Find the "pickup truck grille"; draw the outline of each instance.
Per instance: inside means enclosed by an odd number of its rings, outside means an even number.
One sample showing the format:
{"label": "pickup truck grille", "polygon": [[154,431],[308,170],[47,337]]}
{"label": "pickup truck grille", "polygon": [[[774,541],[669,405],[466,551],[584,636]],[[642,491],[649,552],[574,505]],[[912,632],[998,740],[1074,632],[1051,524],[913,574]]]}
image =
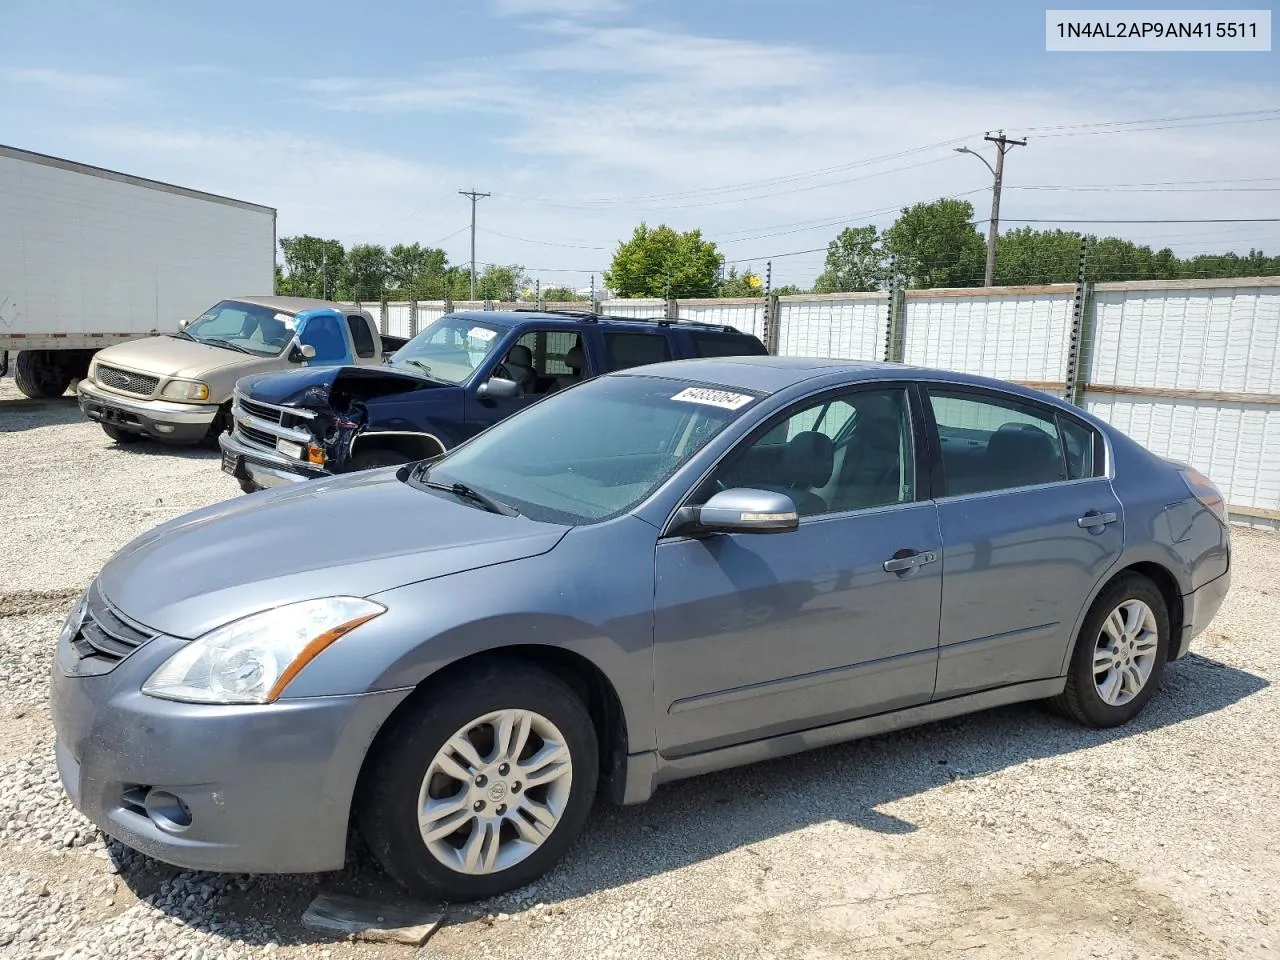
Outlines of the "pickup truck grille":
{"label": "pickup truck grille", "polygon": [[99,383],[112,389],[138,396],[149,397],[154,393],[158,382],[158,377],[124,371],[110,366],[99,364],[96,369],[96,377]]}
{"label": "pickup truck grille", "polygon": [[92,658],[109,662],[119,661],[146,642],[154,638],[155,634],[127,620],[109,605],[95,582],[90,591],[86,615],[80,629],[71,641],[72,647],[81,660]]}
{"label": "pickup truck grille", "polygon": [[234,432],[246,443],[266,451],[274,451],[280,438],[304,444],[314,441],[311,434],[304,425],[315,416],[311,411],[282,407],[249,399],[238,391],[234,395],[233,414]]}

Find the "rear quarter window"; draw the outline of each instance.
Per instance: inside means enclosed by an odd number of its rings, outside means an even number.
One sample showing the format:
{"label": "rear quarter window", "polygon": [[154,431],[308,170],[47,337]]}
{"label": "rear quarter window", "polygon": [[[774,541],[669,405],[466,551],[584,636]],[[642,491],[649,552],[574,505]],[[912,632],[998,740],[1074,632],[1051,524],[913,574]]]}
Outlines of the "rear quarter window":
{"label": "rear quarter window", "polygon": [[767,351],[762,342],[752,335],[733,333],[690,332],[694,347],[694,355],[698,357],[713,357],[767,355]]}
{"label": "rear quarter window", "polygon": [[670,343],[664,334],[634,333],[605,333],[604,338],[606,357],[606,373],[670,360],[672,356]]}
{"label": "rear quarter window", "polygon": [[372,358],[375,354],[375,344],[369,324],[362,315],[349,315],[347,321],[356,355],[361,358]]}

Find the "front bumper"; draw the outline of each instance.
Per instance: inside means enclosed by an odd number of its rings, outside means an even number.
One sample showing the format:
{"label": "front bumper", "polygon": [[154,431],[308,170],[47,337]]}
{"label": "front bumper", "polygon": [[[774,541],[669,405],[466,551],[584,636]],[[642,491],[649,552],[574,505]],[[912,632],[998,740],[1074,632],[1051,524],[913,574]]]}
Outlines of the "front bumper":
{"label": "front bumper", "polygon": [[[56,760],[63,786],[74,805],[106,834],[147,855],[186,869],[260,873],[313,872],[341,869],[345,858],[349,811],[359,772],[368,748],[384,721],[408,694],[408,690],[353,696],[287,699],[263,706],[216,706],[178,703],[144,696],[139,688],[152,671],[186,641],[160,636],[142,645],[108,672],[95,676],[71,676],[78,658],[70,643],[60,644],[53,669],[50,701],[56,736]],[[166,819],[159,803],[155,817],[147,812],[147,792],[180,798],[191,818],[185,827]]]}
{"label": "front bumper", "polygon": [[1231,586],[1231,572],[1229,567],[1227,572],[1211,581],[1207,582],[1191,593],[1183,596],[1183,624],[1180,638],[1175,638],[1176,646],[1172,659],[1180,659],[1188,654],[1193,639],[1206,629],[1223,604]]}
{"label": "front bumper", "polygon": [[222,470],[242,482],[261,489],[291,484],[333,475],[328,471],[246,443],[233,431],[220,434],[218,442],[222,453]]}
{"label": "front bumper", "polygon": [[83,413],[90,419],[142,436],[173,443],[195,443],[205,438],[219,411],[219,405],[181,403],[120,396],[101,389],[90,381],[81,381],[77,388],[78,403]]}

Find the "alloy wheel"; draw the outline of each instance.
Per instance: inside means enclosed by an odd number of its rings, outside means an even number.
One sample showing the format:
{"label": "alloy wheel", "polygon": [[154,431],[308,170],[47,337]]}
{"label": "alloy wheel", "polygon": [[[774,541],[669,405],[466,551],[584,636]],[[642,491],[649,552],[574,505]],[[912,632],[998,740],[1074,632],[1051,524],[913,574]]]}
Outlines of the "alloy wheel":
{"label": "alloy wheel", "polygon": [[1107,705],[1122,706],[1130,702],[1143,690],[1155,667],[1158,648],[1158,623],[1154,612],[1148,604],[1138,599],[1128,599],[1118,605],[1104,621],[1096,641],[1093,657],[1094,684],[1099,695]]}

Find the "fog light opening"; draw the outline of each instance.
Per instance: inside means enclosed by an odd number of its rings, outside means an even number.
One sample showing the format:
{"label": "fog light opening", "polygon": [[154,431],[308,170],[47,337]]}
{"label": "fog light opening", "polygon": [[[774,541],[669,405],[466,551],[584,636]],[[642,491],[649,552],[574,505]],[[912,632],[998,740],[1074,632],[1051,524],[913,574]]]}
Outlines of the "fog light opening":
{"label": "fog light opening", "polygon": [[156,424],[156,429],[160,432],[166,434],[170,434],[174,432],[175,426],[168,424]]}
{"label": "fog light opening", "polygon": [[165,831],[180,831],[190,826],[192,822],[192,816],[188,805],[179,797],[166,791],[153,789],[146,794],[145,809],[147,815],[156,826]]}

